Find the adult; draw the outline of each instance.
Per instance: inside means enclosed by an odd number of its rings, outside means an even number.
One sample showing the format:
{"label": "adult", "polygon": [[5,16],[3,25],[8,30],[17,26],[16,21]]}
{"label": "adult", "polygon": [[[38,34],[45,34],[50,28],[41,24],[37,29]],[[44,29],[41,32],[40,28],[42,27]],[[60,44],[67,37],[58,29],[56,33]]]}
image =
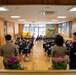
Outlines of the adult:
{"label": "adult", "polygon": [[7,44],[5,44],[0,47],[0,56],[3,56],[3,63],[5,68],[6,66],[6,64],[8,60],[10,57],[14,57],[18,56],[18,50],[16,46],[12,43],[11,42],[11,37],[12,39],[11,35],[7,34],[5,37],[6,43]]}
{"label": "adult", "polygon": [[69,69],[76,69],[76,36],[76,32],[73,33],[74,37],[73,37],[75,41],[75,42],[73,42],[70,52],[70,56],[69,57],[70,61],[69,65]]}
{"label": "adult", "polygon": [[64,40],[62,36],[58,35],[57,35],[55,39],[55,44],[52,48],[52,57],[56,57],[54,58],[59,57],[64,58],[64,57],[66,54],[66,50],[67,50],[65,46],[63,46],[64,42]]}

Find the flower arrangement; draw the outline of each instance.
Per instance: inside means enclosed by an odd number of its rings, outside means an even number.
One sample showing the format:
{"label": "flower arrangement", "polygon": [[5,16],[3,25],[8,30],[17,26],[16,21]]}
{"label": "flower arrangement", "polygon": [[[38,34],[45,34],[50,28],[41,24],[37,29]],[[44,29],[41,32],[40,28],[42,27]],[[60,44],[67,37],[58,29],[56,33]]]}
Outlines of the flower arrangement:
{"label": "flower arrangement", "polygon": [[23,70],[23,68],[21,68],[21,64],[20,66],[18,58],[14,57],[10,57],[12,58],[9,58],[6,64],[5,69],[18,70]]}
{"label": "flower arrangement", "polygon": [[65,70],[67,67],[66,59],[64,58],[55,58],[53,59],[52,68],[55,70]]}

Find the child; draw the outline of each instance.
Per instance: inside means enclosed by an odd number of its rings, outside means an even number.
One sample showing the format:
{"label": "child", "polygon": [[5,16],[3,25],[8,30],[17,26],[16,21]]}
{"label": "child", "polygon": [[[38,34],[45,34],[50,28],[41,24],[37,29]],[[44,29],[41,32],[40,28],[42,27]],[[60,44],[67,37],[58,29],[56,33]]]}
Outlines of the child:
{"label": "child", "polygon": [[28,57],[28,61],[30,61],[29,52],[30,54],[29,50],[30,51],[28,46],[29,45],[25,46],[23,50],[24,60],[25,62],[25,58]]}

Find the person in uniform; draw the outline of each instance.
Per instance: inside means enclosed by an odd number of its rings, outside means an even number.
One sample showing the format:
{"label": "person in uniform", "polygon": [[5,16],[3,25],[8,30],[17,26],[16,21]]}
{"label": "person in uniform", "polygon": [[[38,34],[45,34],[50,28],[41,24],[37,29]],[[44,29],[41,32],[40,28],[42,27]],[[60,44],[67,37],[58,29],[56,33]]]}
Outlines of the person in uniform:
{"label": "person in uniform", "polygon": [[75,41],[75,43],[74,41],[71,47],[69,59],[70,59],[69,65],[69,69],[76,69],[76,32],[73,33],[74,37],[73,37]]}

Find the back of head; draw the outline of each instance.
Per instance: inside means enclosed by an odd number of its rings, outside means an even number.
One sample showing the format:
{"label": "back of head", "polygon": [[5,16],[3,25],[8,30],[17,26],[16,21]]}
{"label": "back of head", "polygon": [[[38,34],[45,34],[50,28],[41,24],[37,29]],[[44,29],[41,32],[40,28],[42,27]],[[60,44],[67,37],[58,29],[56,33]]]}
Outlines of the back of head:
{"label": "back of head", "polygon": [[58,35],[57,35],[55,39],[55,44],[58,46],[63,46],[64,40],[62,36]]}
{"label": "back of head", "polygon": [[74,32],[73,35],[76,36],[76,32]]}
{"label": "back of head", "polygon": [[5,40],[8,41],[10,41],[12,37],[10,36],[12,35],[8,34],[5,36]]}

